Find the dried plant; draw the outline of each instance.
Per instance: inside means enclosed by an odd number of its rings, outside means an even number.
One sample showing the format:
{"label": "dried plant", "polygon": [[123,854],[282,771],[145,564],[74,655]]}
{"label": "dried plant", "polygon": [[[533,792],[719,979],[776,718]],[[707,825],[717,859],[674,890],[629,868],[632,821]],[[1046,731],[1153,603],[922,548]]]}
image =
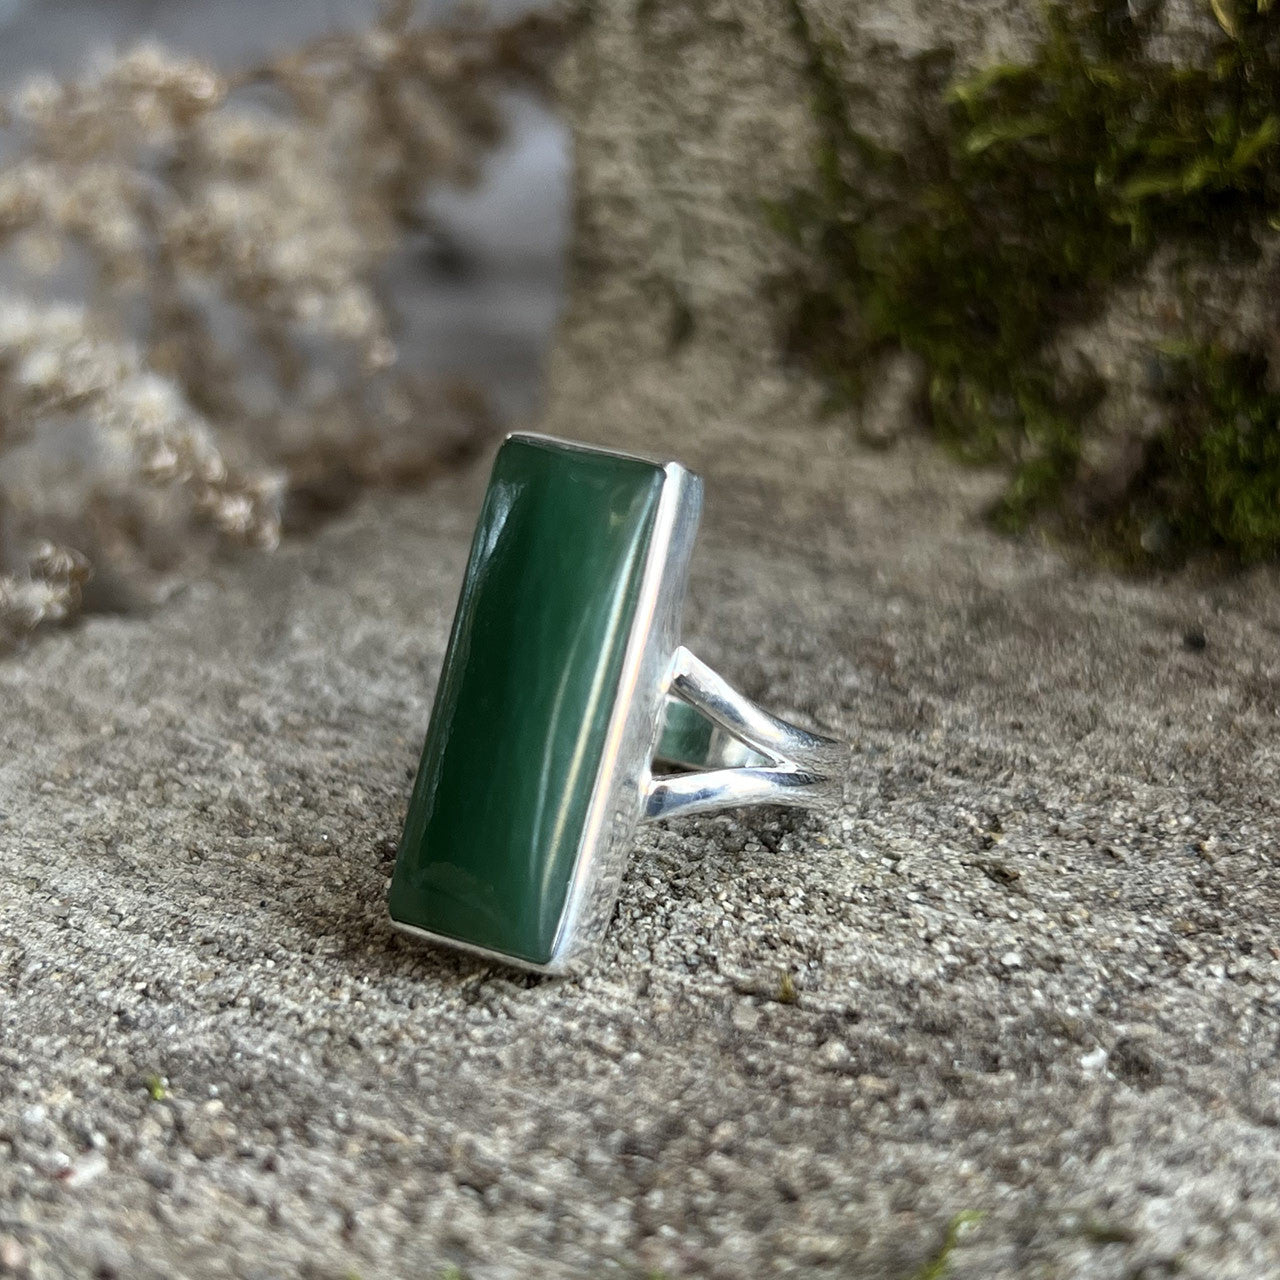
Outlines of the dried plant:
{"label": "dried plant", "polygon": [[390,263],[414,237],[432,233],[422,197],[431,184],[471,182],[483,153],[503,135],[498,93],[511,84],[541,87],[559,39],[556,24],[535,15],[507,25],[422,26],[409,3],[397,3],[368,31],[329,36],[233,76],[145,44],[68,84],[43,78],[26,84],[0,112],[9,159],[0,172],[0,639],[72,617],[84,604],[90,575],[149,587],[221,544],[271,547],[289,511],[336,501],[362,484],[417,480],[475,441],[488,422],[476,395],[427,383],[398,361],[396,322],[383,285]]}

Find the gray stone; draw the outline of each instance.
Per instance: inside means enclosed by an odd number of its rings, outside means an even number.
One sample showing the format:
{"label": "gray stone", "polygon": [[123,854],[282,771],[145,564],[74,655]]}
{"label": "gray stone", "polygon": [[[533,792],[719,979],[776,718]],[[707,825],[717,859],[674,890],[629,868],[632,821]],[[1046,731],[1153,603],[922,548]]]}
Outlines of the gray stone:
{"label": "gray stone", "polygon": [[[683,1274],[903,1275],[935,1249],[953,1213],[986,1211],[953,1255],[956,1276],[1116,1275],[1181,1259],[1184,1275],[1265,1276],[1277,1267],[1280,1080],[1275,1064],[1277,767],[1269,661],[1280,586],[1270,571],[1221,584],[1119,582],[985,533],[973,518],[976,485],[913,446],[872,459],[819,434],[805,444],[822,466],[713,469],[689,626],[691,643],[749,691],[786,713],[847,733],[858,743],[845,811],[828,820],[766,810],[645,829],[599,966],[579,983],[536,982],[408,945],[388,929],[382,901],[482,476],[442,484],[426,496],[374,501],[318,538],[204,584],[151,620],[98,619],[4,664],[0,937],[0,1222],[37,1276],[84,1275],[114,1239],[134,1275],[425,1274],[456,1259],[478,1276],[596,1275],[613,1262]],[[106,1172],[79,1187],[56,1175],[101,1133]],[[1190,619],[1203,619],[1213,647],[1190,652],[1181,640]]]}
{"label": "gray stone", "polygon": [[[999,539],[977,520],[991,480],[950,467],[912,438],[876,455],[818,416],[819,393],[769,358],[770,318],[760,299],[770,260],[754,203],[805,161],[804,118],[785,24],[763,0],[708,7],[719,34],[674,0],[618,1],[589,27],[564,76],[580,147],[573,292],[553,365],[546,429],[676,454],[706,473],[709,509],[692,586],[689,643],[754,697],[856,743],[844,809],[828,819],[768,810],[644,828],[599,964],[581,981],[541,982],[413,946],[390,930],[382,902],[483,479],[479,470],[415,496],[374,496],[316,537],[197,585],[150,619],[98,618],[0,665],[0,1267],[35,1276],[433,1276],[455,1262],[476,1278],[680,1276],[908,1277],[934,1257],[955,1214],[983,1213],[950,1255],[959,1280],[1179,1275],[1250,1280],[1280,1272],[1280,980],[1276,701],[1280,581],[1273,569],[1225,580],[1126,581],[1080,567],[1048,547]],[[58,1176],[92,1148],[97,1176],[77,1186]]]}

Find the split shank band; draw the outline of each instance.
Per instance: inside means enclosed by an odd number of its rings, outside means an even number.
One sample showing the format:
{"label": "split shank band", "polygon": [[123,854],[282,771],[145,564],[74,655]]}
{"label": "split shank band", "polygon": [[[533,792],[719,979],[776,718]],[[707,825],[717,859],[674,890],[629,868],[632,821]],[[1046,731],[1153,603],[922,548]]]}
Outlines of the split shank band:
{"label": "split shank band", "polygon": [[672,674],[654,761],[656,768],[670,767],[688,772],[656,773],[648,782],[643,813],[645,821],[762,803],[828,810],[838,805],[850,747],[839,741],[806,731],[761,709],[683,646],[674,655]]}

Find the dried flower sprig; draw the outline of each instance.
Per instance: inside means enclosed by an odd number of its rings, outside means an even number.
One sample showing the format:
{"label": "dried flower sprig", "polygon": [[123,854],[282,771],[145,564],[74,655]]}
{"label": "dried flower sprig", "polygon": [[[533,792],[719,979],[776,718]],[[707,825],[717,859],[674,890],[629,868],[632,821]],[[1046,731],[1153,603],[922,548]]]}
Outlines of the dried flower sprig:
{"label": "dried flower sprig", "polygon": [[80,608],[82,588],[89,574],[88,562],[78,552],[46,542],[35,547],[22,574],[0,575],[0,638],[8,639],[46,623],[61,622],[74,615]]}
{"label": "dried flower sprig", "polygon": [[[142,45],[70,82],[31,80],[0,111],[12,159],[0,167],[0,247],[49,294],[78,294],[74,306],[0,296],[0,525],[0,626],[10,634],[75,615],[92,562],[148,560],[148,546],[162,545],[171,570],[173,537],[154,537],[157,524],[174,534],[204,524],[232,543],[271,547],[280,535],[283,502],[297,487],[333,491],[427,475],[490,426],[473,393],[442,393],[399,367],[395,318],[385,298],[382,273],[408,237],[431,231],[422,196],[432,183],[472,181],[480,155],[503,135],[499,91],[513,84],[541,86],[559,42],[558,25],[536,15],[501,27],[476,22],[434,29],[416,22],[412,3],[397,0],[368,31],[331,35],[230,77],[209,64]],[[73,478],[55,486],[33,481],[20,461],[69,458]]]}
{"label": "dried flower sprig", "polygon": [[5,414],[13,436],[32,431],[60,416],[81,415],[91,423],[108,463],[128,457],[130,477],[155,486],[173,485],[186,492],[193,510],[226,536],[259,547],[273,547],[278,541],[282,478],[266,473],[243,475],[227,465],[214,442],[209,426],[185,402],[177,385],[145,368],[133,346],[96,337],[85,309],[65,304],[38,308],[0,299],[0,373],[5,385]]}

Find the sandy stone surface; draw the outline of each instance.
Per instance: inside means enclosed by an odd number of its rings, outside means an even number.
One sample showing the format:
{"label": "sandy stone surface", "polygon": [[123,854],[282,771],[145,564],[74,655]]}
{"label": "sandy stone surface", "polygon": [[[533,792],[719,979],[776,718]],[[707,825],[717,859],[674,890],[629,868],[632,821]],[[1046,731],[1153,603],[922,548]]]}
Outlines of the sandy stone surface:
{"label": "sandy stone surface", "polygon": [[599,964],[581,981],[538,981],[415,947],[390,931],[382,902],[484,475],[478,471],[413,497],[373,498],[310,542],[226,570],[149,618],[96,619],[0,666],[0,1270],[35,1277],[424,1277],[458,1267],[477,1280],[619,1276],[925,1278],[956,1214],[983,1214],[949,1254],[957,1280],[1254,1280],[1280,1273],[1280,874],[1276,871],[1280,575],[1123,582],[1049,548],[997,539],[977,518],[992,479],[954,470],[909,436],[887,455],[858,451],[846,423],[819,419],[817,393],[771,361],[757,198],[804,162],[805,140],[785,28],[765,0],[711,5],[702,26],[675,0],[620,0],[598,12],[564,77],[580,148],[573,299],[552,368],[548,430],[673,453],[705,472],[709,509],[693,579],[688,641],[753,697],[856,742],[844,810],[827,819],[769,810],[644,828]]}
{"label": "sandy stone surface", "polygon": [[388,929],[382,900],[482,477],[363,509],[318,538],[196,589],[151,620],[96,620],[0,668],[0,1256],[35,1276],[430,1276],[454,1262],[476,1277],[686,1275],[904,1277],[933,1253],[952,1214],[987,1213],[953,1253],[954,1276],[1260,1277],[1280,1270],[1280,1076],[1277,1072],[1276,676],[1280,586],[1270,574],[1220,585],[1116,583],[984,533],[952,473],[907,450],[889,462],[828,451],[819,486],[789,513],[786,483],[712,484],[689,621],[691,643],[762,701],[857,740],[847,808],[829,821],[769,811],[644,829],[609,940],[587,979],[539,982],[412,947]]}

